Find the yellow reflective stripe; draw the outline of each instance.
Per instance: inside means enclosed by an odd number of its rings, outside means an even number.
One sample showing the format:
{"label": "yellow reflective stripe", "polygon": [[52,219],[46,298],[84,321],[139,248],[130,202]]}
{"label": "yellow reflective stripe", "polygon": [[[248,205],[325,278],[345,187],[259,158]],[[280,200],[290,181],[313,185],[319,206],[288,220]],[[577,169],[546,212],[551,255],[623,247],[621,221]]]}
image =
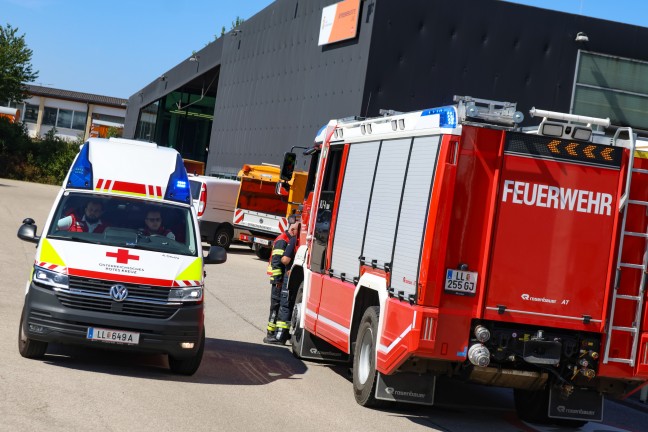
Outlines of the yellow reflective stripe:
{"label": "yellow reflective stripe", "polygon": [[40,253],[40,261],[45,263],[57,265],[62,266],[67,266],[53,247],[48,239],[43,239],[41,248]]}
{"label": "yellow reflective stripe", "polygon": [[203,265],[202,258],[197,258],[179,274],[176,276],[175,280],[184,280],[203,281]]}
{"label": "yellow reflective stripe", "polygon": [[289,322],[277,321],[276,326],[277,328],[288,329],[289,329]]}
{"label": "yellow reflective stripe", "polygon": [[284,249],[273,249],[272,255],[283,255],[285,251]]}
{"label": "yellow reflective stripe", "polygon": [[272,270],[272,276],[277,276],[282,274],[282,270],[280,269],[275,269],[277,270]]}
{"label": "yellow reflective stripe", "polygon": [[270,331],[275,331],[276,329],[276,325],[274,323],[270,323],[270,321],[267,326],[267,330]]}

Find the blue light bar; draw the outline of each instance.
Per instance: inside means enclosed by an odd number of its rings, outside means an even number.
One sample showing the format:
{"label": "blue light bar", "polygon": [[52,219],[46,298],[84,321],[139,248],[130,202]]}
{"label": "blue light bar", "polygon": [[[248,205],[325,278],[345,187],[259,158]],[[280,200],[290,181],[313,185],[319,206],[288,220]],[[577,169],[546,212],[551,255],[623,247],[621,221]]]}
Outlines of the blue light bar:
{"label": "blue light bar", "polygon": [[427,109],[422,112],[421,116],[435,115],[439,115],[439,127],[444,128],[457,128],[457,114],[456,107],[452,106],[445,106],[442,107]]}
{"label": "blue light bar", "polygon": [[93,188],[93,171],[91,162],[89,160],[89,143],[86,142],[79,153],[71,169],[68,179],[67,188],[85,189],[92,190]]}
{"label": "blue light bar", "polygon": [[164,199],[184,203],[190,203],[191,197],[189,181],[182,159],[178,153],[177,157],[175,169],[169,178]]}

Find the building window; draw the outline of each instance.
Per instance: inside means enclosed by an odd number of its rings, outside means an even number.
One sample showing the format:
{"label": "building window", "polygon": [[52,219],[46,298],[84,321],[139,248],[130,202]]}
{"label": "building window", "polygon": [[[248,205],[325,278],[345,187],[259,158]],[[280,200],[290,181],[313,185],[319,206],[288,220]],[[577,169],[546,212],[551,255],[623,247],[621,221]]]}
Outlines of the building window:
{"label": "building window", "polygon": [[71,128],[72,120],[72,110],[59,109],[58,112],[57,120],[56,125],[58,128]]}
{"label": "building window", "polygon": [[37,105],[26,104],[25,106],[24,117],[23,121],[27,123],[36,123],[38,118],[39,108],[39,106]]}
{"label": "building window", "polygon": [[85,130],[86,124],[87,114],[86,112],[78,111],[74,111],[73,116],[72,125],[72,129],[79,130]]}
{"label": "building window", "polygon": [[42,123],[43,125],[54,126],[56,125],[57,112],[57,108],[45,107],[44,110],[43,120]]}
{"label": "building window", "polygon": [[599,54],[590,52],[580,51],[578,59],[572,104],[572,113],[582,115],[603,118],[609,117],[613,125],[628,126],[639,129],[648,130],[648,62]]}

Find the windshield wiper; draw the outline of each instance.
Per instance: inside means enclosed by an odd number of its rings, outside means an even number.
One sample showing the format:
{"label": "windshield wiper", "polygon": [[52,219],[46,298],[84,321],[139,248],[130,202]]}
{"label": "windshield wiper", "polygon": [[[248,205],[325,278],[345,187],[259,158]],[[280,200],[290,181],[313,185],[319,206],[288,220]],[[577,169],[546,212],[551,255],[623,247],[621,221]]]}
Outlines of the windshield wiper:
{"label": "windshield wiper", "polygon": [[49,235],[48,238],[60,240],[65,240],[70,241],[87,243],[94,244],[101,244],[101,242],[97,241],[95,241],[80,237],[76,236],[65,236]]}

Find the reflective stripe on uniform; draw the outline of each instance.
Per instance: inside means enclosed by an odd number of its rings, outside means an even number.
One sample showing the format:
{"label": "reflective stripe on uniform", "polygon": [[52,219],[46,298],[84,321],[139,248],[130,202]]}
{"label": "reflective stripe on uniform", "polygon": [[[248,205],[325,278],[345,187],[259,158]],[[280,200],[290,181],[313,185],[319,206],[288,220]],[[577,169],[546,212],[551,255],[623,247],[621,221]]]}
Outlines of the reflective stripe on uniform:
{"label": "reflective stripe on uniform", "polygon": [[285,251],[284,249],[273,249],[272,255],[283,255]]}
{"label": "reflective stripe on uniform", "polygon": [[270,322],[269,322],[267,326],[267,330],[272,332],[276,330],[276,325],[274,323]]}
{"label": "reflective stripe on uniform", "polygon": [[290,325],[290,323],[282,321],[277,321],[276,326],[277,328],[288,329],[289,329]]}

